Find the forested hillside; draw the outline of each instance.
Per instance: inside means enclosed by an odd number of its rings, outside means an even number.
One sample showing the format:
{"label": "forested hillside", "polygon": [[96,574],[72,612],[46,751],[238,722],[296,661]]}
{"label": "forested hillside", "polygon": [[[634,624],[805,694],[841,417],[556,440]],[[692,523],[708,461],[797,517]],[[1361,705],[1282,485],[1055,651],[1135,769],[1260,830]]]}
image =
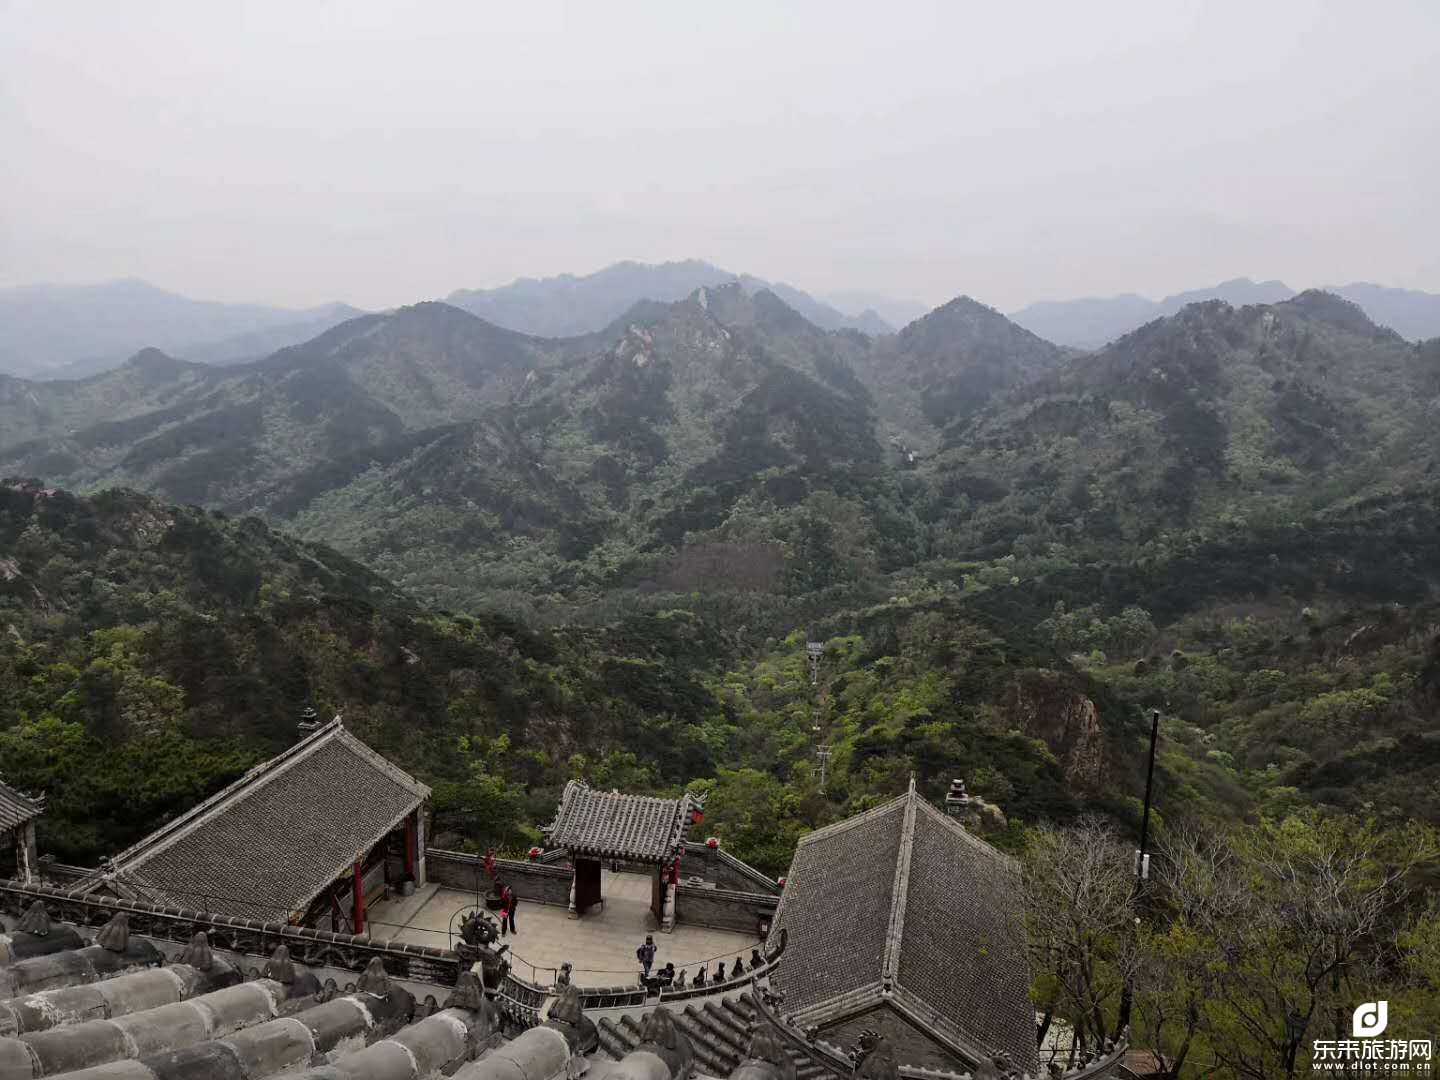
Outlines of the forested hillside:
{"label": "forested hillside", "polygon": [[437,828],[450,843],[528,846],[567,778],[653,791],[707,784],[720,790],[713,812],[737,849],[778,874],[798,833],[870,805],[913,769],[937,796],[960,758],[981,789],[1004,795],[1017,820],[1068,818],[1089,798],[1126,810],[1108,788],[1136,766],[1124,721],[1102,731],[1089,698],[1104,691],[1042,645],[1006,641],[1003,629],[938,600],[893,602],[829,620],[823,713],[837,748],[827,791],[821,795],[810,747],[813,694],[798,638],[755,650],[720,605],[631,612],[600,626],[539,632],[500,615],[426,612],[377,576],[331,549],[289,540],[253,518],[234,519],[116,489],[88,499],[13,481],[0,490],[0,617],[0,683],[10,688],[0,709],[0,754],[7,783],[52,794],[43,829],[45,848],[65,860],[89,863],[117,850],[293,740],[300,709],[308,702],[342,710],[350,728],[437,787]]}
{"label": "forested hillside", "polygon": [[[1092,354],[1067,353],[964,297],[886,338],[818,328],[772,293],[727,285],[633,308],[605,332],[570,339],[527,338],[440,303],[360,318],[246,368],[198,368],[150,351],[92,381],[0,385],[0,463],[11,475],[0,538],[5,578],[3,769],[10,783],[54,792],[48,846],[80,862],[105,855],[288,741],[301,706],[341,710],[363,736],[434,783],[446,842],[527,847],[567,777],[649,792],[713,786],[708,819],[737,853],[779,873],[798,834],[894,794],[912,774],[936,798],[955,774],[1010,816],[998,843],[1016,844],[1025,826],[1097,808],[1126,823],[1136,814],[1148,709],[1162,709],[1161,818],[1226,819],[1311,805],[1395,816],[1435,816],[1440,694],[1436,473],[1440,342],[1411,344],[1324,292],[1266,306],[1191,305]],[[827,643],[816,686],[804,665],[805,640]],[[815,751],[832,748],[822,792]]]}

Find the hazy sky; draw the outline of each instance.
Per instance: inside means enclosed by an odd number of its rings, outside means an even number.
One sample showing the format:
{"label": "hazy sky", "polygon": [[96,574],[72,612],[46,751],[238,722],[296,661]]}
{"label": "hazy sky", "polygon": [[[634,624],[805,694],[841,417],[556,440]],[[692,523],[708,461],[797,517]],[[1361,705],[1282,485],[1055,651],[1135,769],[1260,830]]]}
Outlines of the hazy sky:
{"label": "hazy sky", "polygon": [[585,272],[620,259],[698,258],[810,289],[870,288],[931,303],[965,292],[1008,310],[1035,299],[1139,291],[1156,296],[1234,276],[1281,277],[1294,287],[1364,279],[1440,291],[1440,0],[1000,3],[694,2],[286,2],[0,0],[0,284],[138,276],[196,297],[306,304],[341,298],[371,308],[562,271]]}

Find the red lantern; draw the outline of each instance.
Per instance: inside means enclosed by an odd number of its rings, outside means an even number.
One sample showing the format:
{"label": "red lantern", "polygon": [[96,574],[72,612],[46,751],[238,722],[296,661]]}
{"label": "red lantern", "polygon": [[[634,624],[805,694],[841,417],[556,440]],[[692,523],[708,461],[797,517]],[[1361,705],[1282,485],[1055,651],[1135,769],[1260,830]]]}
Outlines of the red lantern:
{"label": "red lantern", "polygon": [[542,853],[542,849],[537,846],[532,846],[528,853],[530,861],[536,861]]}
{"label": "red lantern", "polygon": [[779,887],[783,889],[786,884],[786,878],[783,876],[776,878]]}
{"label": "red lantern", "polygon": [[720,848],[720,842],[719,838],[713,836],[706,839],[706,846],[712,850]]}

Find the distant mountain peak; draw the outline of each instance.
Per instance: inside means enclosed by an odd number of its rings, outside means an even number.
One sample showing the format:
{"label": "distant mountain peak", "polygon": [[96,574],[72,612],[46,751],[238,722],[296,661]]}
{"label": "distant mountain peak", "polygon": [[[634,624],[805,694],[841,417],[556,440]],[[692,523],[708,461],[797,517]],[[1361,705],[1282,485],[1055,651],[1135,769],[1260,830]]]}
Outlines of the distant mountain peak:
{"label": "distant mountain peak", "polygon": [[[1047,339],[1064,345],[1094,350],[1119,339],[1152,320],[1172,314],[1193,303],[1218,298],[1236,306],[1284,303],[1298,295],[1288,285],[1276,279],[1257,280],[1238,276],[1207,288],[1173,294],[1157,302],[1132,293],[1111,297],[1037,302],[1011,314],[1015,321]],[[1326,287],[1325,292],[1360,305],[1367,319],[1380,326],[1390,328],[1411,341],[1440,336],[1440,295],[1357,282],[1349,285]],[[1337,307],[1331,315],[1342,322],[1348,319]],[[1300,307],[1315,306],[1313,300]]]}
{"label": "distant mountain peak", "polygon": [[962,294],[954,298],[927,314],[924,318],[929,318],[946,314],[969,313],[980,315],[992,315],[1003,319],[1004,317],[999,311],[973,298],[967,294]]}
{"label": "distant mountain peak", "polygon": [[1297,311],[1309,320],[1324,323],[1349,332],[1371,337],[1377,333],[1394,334],[1390,329],[1383,330],[1367,314],[1359,304],[1330,291],[1319,289],[1307,289],[1279,306]]}
{"label": "distant mountain peak", "polygon": [[873,335],[892,331],[880,318],[853,318],[795,287],[731,272],[703,260],[689,259],[653,264],[630,261],[616,263],[587,275],[563,275],[541,279],[521,278],[500,288],[454,291],[446,300],[501,327],[536,336],[553,338],[582,336],[606,329],[642,301],[673,303],[691,298],[697,289],[737,283],[748,295],[768,289],[807,320],[824,330],[857,329]]}
{"label": "distant mountain peak", "polygon": [[137,352],[125,361],[125,365],[138,367],[149,366],[159,363],[172,364],[177,361],[158,348],[152,347],[147,347]]}
{"label": "distant mountain peak", "polygon": [[174,357],[156,347],[147,347],[136,353],[124,362],[122,366],[150,373],[171,373],[198,366]]}

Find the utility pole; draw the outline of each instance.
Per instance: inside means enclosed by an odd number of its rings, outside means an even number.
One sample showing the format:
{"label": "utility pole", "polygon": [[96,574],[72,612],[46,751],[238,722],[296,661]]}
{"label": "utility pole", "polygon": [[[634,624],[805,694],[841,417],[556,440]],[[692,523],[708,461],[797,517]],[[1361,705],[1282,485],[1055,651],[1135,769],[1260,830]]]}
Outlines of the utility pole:
{"label": "utility pole", "polygon": [[1147,845],[1153,786],[1153,780],[1160,715],[1160,709],[1153,709],[1148,760],[1146,786],[1144,799],[1139,849],[1137,853],[1136,870],[1137,882],[1148,880],[1149,863]]}
{"label": "utility pole", "polygon": [[828,764],[831,754],[829,745],[820,741],[822,737],[822,727],[820,722],[821,696],[818,686],[818,677],[820,664],[824,651],[823,641],[807,640],[806,651],[812,685],[815,689],[815,698],[812,708],[813,721],[812,728],[817,742],[816,757],[820,766],[820,780],[819,793],[823,795],[826,791]]}
{"label": "utility pole", "polygon": [[[1149,747],[1146,783],[1140,835],[1140,846],[1136,852],[1134,865],[1135,881],[1130,904],[1137,910],[1135,920],[1137,927],[1140,921],[1139,908],[1149,874],[1148,832],[1153,790],[1153,781],[1160,715],[1160,709],[1152,709],[1152,722]],[[1117,1035],[1129,1025],[1133,1001],[1133,988],[1128,977],[1122,992]]]}

